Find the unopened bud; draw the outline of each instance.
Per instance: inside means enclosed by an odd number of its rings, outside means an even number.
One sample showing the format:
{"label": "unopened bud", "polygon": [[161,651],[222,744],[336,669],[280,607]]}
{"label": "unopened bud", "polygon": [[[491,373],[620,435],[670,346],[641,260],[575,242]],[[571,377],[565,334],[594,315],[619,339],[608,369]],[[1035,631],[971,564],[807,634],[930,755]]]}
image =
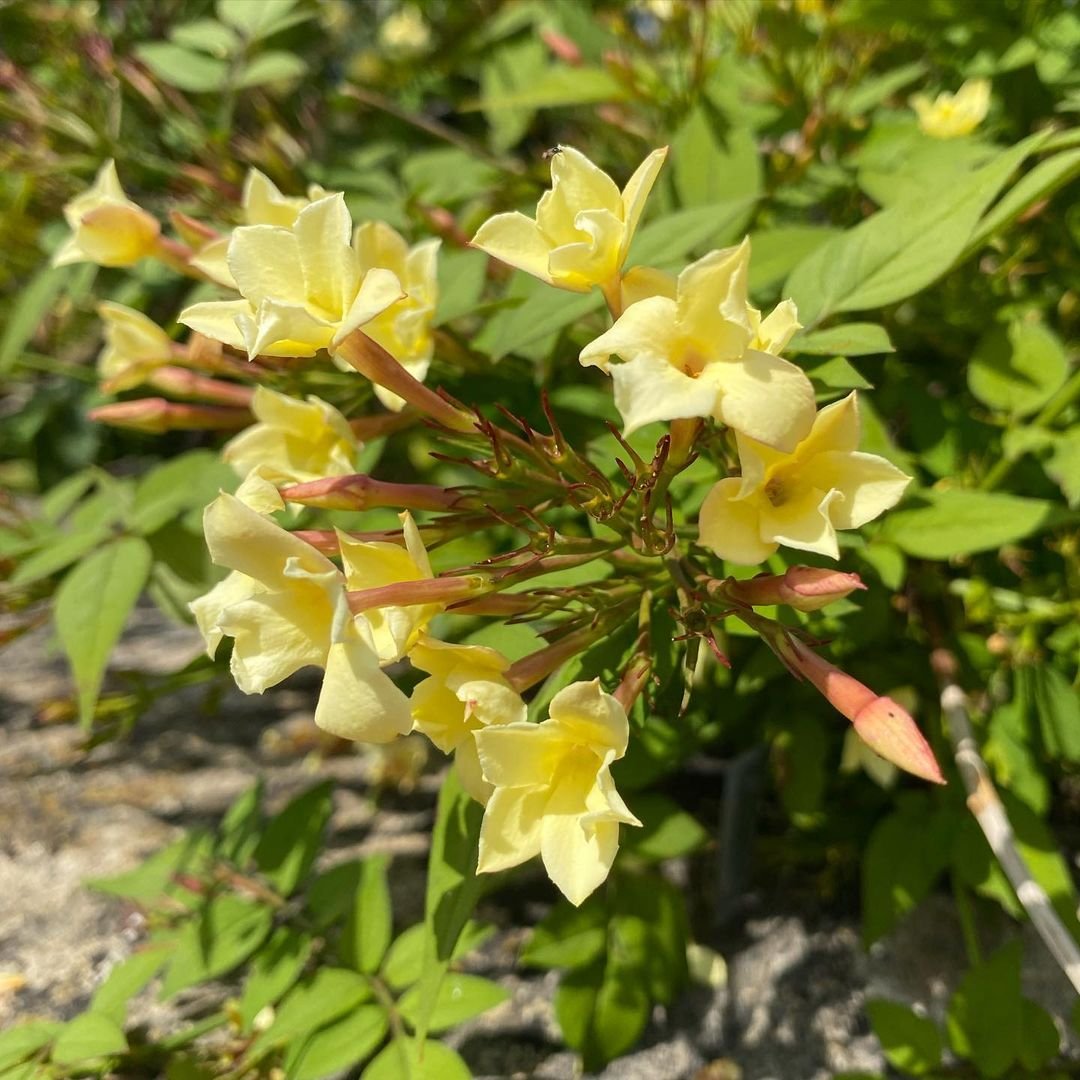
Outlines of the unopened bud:
{"label": "unopened bud", "polygon": [[218,232],[211,227],[176,210],[171,210],[169,214],[170,221],[181,240],[192,248],[196,250],[219,238]]}
{"label": "unopened bud", "polygon": [[576,43],[568,37],[551,28],[543,28],[540,32],[540,37],[551,52],[557,59],[572,66],[580,66],[583,61],[582,52]]}
{"label": "unopened bud", "polygon": [[435,604],[447,605],[481,595],[489,588],[488,576],[477,574],[406,581],[360,590],[347,592],[349,608],[354,614],[361,614],[370,609]]}
{"label": "unopened bud", "polygon": [[856,732],[875,753],[904,770],[928,781],[941,784],[945,782],[932,751],[910,714],[892,699],[879,695],[856,679],[825,660],[797,639],[785,635],[778,645],[782,658],[792,671],[810,681],[841,714],[851,721]]}
{"label": "unopened bud", "polygon": [[249,408],[254,390],[250,388],[210,378],[180,367],[166,365],[155,370],[146,381],[155,388],[177,397],[195,398],[214,403]]}
{"label": "unopened bud", "polygon": [[288,486],[281,490],[282,497],[291,502],[332,510],[359,510],[380,507],[392,507],[411,510],[447,510],[459,506],[464,496],[459,492],[432,485],[405,484],[380,481],[363,474],[327,478]]}
{"label": "unopened bud", "polygon": [[247,426],[252,419],[248,410],[221,406],[199,405],[169,402],[163,398],[145,398],[129,401],[112,403],[92,409],[88,414],[89,419],[112,426],[159,434],[172,430],[233,430]]}
{"label": "unopened bud", "polygon": [[728,580],[722,584],[722,590],[727,597],[749,606],[786,605],[802,611],[813,611],[844,598],[855,590],[866,589],[858,574],[806,566],[789,567],[783,575],[761,575],[745,581]]}

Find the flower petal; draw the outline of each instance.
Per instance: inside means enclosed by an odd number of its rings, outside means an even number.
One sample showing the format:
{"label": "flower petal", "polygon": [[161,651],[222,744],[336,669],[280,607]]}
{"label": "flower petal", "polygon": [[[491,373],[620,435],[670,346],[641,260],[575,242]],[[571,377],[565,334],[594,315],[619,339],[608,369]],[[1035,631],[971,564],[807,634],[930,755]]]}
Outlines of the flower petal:
{"label": "flower petal", "polygon": [[229,269],[242,296],[257,308],[264,299],[270,298],[278,301],[302,306],[304,302],[303,272],[297,238],[291,230],[269,225],[240,226],[233,231],[227,255]]}
{"label": "flower petal", "polygon": [[392,271],[376,267],[365,274],[358,291],[350,306],[344,313],[330,344],[332,348],[338,345],[348,335],[386,310],[405,296],[398,278]]}
{"label": "flower petal", "polygon": [[209,591],[191,602],[188,606],[194,616],[196,624],[204,639],[208,656],[213,657],[225,635],[220,625],[223,612],[232,605],[248,599],[261,590],[259,584],[246,575],[233,571]]}
{"label": "flower petal", "polygon": [[496,788],[488,800],[480,832],[477,871],[481,873],[496,872],[520,865],[540,852],[542,815],[547,798],[548,791],[511,788]]}
{"label": "flower petal", "polygon": [[606,372],[609,368],[610,357],[615,354],[625,361],[632,361],[641,354],[666,362],[666,358],[673,353],[675,344],[675,302],[665,296],[654,296],[631,304],[609,329],[580,351],[579,362],[584,366],[597,366]]}
{"label": "flower petal", "polygon": [[293,227],[303,273],[304,301],[325,313],[332,322],[344,315],[354,299],[360,279],[360,271],[356,254],[351,246],[352,220],[341,193],[316,200],[300,212]]}
{"label": "flower petal", "polygon": [[836,529],[857,528],[894,506],[901,498],[911,478],[885,459],[876,455],[858,452],[827,452],[815,456],[804,468],[801,475],[805,482],[823,490],[836,489],[842,497],[831,504],[830,515]]}
{"label": "flower petal", "polygon": [[679,273],[677,288],[677,320],[680,334],[705,358],[715,360],[735,359],[741,357],[751,342],[753,331],[747,306],[747,277],[750,254],[749,240],[735,247],[712,251]]}
{"label": "flower petal", "polygon": [[409,699],[380,668],[377,657],[362,640],[353,639],[331,645],[326,662],[326,670],[314,718],[320,728],[342,738],[369,743],[386,743],[411,731],[412,721]]}
{"label": "flower petal", "polygon": [[794,364],[762,352],[747,350],[739,361],[720,361],[709,365],[706,371],[714,376],[722,391],[714,415],[734,429],[770,446],[790,452],[810,430],[815,417],[815,404],[813,387],[804,372]]}
{"label": "flower petal", "polygon": [[828,451],[854,451],[858,449],[861,432],[861,424],[858,411],[857,392],[853,391],[846,397],[823,408],[817,413],[810,431],[798,448],[796,456],[802,461],[807,461],[813,456]]}
{"label": "flower petal", "polygon": [[620,259],[620,264],[625,256],[637,227],[646,202],[667,156],[668,148],[664,147],[651,152],[633,174],[621,194],[625,230]]}
{"label": "flower petal", "polygon": [[624,709],[614,697],[604,692],[598,679],[576,682],[560,691],[552,698],[549,708],[550,722],[559,726],[566,734],[567,740],[588,746],[602,758],[608,750],[613,751],[616,759],[621,758],[626,750],[629,734],[628,720]]}
{"label": "flower petal", "polygon": [[178,322],[209,338],[241,351],[245,351],[245,341],[236,321],[238,316],[253,317],[254,310],[248,301],[242,299],[233,301],[218,301],[197,303],[182,310],[177,317]]}
{"label": "flower petal", "polygon": [[490,726],[476,732],[475,736],[484,779],[500,788],[547,786],[550,781],[560,760],[568,747],[563,733],[549,724],[514,723],[508,725]]}
{"label": "flower petal", "polygon": [[699,543],[715,552],[721,559],[740,565],[752,566],[760,564],[777,550],[777,544],[761,540],[758,500],[739,500],[741,481],[736,477],[730,477],[717,482],[703,501],[699,514]]}
{"label": "flower petal", "polygon": [[664,359],[642,354],[630,361],[613,367],[614,401],[624,421],[624,433],[628,435],[644,425],[655,421],[710,416],[717,405],[718,387],[704,372],[702,377],[695,378],[676,369]]}
{"label": "flower petal", "polygon": [[764,498],[759,502],[761,535],[776,543],[838,559],[839,553],[835,528],[832,519],[833,508],[842,497],[837,490],[825,492],[815,488],[806,488],[793,498],[776,508]]}
{"label": "flower petal", "polygon": [[535,221],[518,212],[496,214],[483,224],[471,241],[471,245],[504,263],[522,270],[548,283],[552,281],[548,266],[548,259],[551,247],[538,228]]}

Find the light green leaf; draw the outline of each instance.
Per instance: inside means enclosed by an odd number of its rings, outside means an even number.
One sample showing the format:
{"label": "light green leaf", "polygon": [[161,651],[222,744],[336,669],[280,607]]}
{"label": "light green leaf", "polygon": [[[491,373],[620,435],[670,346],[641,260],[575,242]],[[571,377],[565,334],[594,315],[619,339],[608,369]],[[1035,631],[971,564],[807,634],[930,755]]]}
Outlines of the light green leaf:
{"label": "light green leaf", "polygon": [[32,1055],[52,1041],[63,1028],[62,1023],[50,1021],[31,1021],[10,1028],[0,1034],[0,1070],[7,1070]]}
{"label": "light green leaf", "polygon": [[236,87],[243,89],[261,86],[266,84],[297,80],[307,73],[307,65],[305,61],[294,54],[282,51],[269,51],[260,54],[240,70],[236,80]]}
{"label": "light green leaf", "polygon": [[266,1005],[275,1004],[296,982],[311,952],[312,940],[310,936],[285,926],[279,926],[260,949],[251,963],[238,1008],[240,1022],[244,1031],[249,1031],[256,1016]]}
{"label": "light green leaf", "polygon": [[[445,978],[440,986],[435,1005],[427,1021],[428,1033],[436,1034],[447,1030],[490,1009],[508,999],[509,993],[496,983],[480,976],[451,972]],[[413,1029],[417,1028],[421,1019],[419,987],[412,987],[399,999],[398,1006],[402,1016]]]}
{"label": "light green leaf", "polygon": [[461,108],[462,112],[482,110],[487,114],[506,109],[528,109],[535,110],[621,100],[627,95],[624,87],[603,69],[584,66],[572,68],[560,65],[551,67],[544,73],[533,79],[529,85],[519,87],[509,92],[496,92],[494,96],[466,101]]}
{"label": "light green leaf", "polygon": [[386,1012],[378,1005],[361,1005],[339,1019],[315,1032],[302,1042],[294,1042],[289,1048],[284,1061],[286,1080],[319,1080],[333,1074],[339,1074],[366,1059],[385,1038],[389,1025]]}
{"label": "light green leaf", "polygon": [[801,366],[814,386],[817,400],[834,400],[840,393],[855,389],[869,389],[873,386],[844,356],[835,356],[827,359],[805,361]]}
{"label": "light green leaf", "polygon": [[910,85],[923,76],[927,69],[925,61],[914,61],[878,75],[873,75],[863,79],[853,86],[838,89],[834,96],[830,97],[829,106],[845,117],[858,117],[880,104],[903,88]]}
{"label": "light green leaf", "polygon": [[53,1046],[51,1057],[53,1063],[61,1065],[74,1065],[91,1060],[123,1053],[128,1049],[127,1041],[121,1028],[110,1016],[93,1012],[85,1012],[75,1018],[60,1031]]}
{"label": "light green leaf", "polygon": [[983,1076],[994,1078],[1003,1076],[1018,1057],[1022,1033],[1020,981],[1021,946],[1019,940],[1014,940],[967,973],[951,999],[946,1019],[947,1030],[952,1048],[956,1054],[973,1062]]}
{"label": "light green leaf", "polygon": [[[520,40],[514,40],[491,52],[480,68],[481,97],[484,102],[498,102],[507,95],[513,95],[539,78],[547,65],[549,53],[540,39],[531,35]],[[497,151],[507,151],[517,144],[531,126],[536,111],[530,108],[508,109],[496,106],[485,110],[485,117],[490,127],[492,147]]]}
{"label": "light green leaf", "polygon": [[[400,992],[418,981],[423,971],[426,928],[422,922],[407,929],[394,940],[384,958],[379,976],[394,990]],[[488,924],[470,921],[466,925],[451,956],[451,963],[460,960],[494,933],[493,928]]]}
{"label": "light green leaf", "polygon": [[1005,327],[995,327],[982,337],[975,349],[968,368],[968,386],[974,396],[985,405],[1010,413],[1018,417],[1032,414],[1045,404],[1064,383],[1068,375],[1068,359],[1062,343],[1050,329],[1038,322],[1016,320]]}
{"label": "light green leaf", "polygon": [[894,348],[885,329],[877,324],[856,322],[807,333],[798,334],[790,343],[786,351],[792,353],[825,356],[852,356],[875,355],[894,352]]}
{"label": "light green leaf", "polygon": [[0,339],[0,373],[7,372],[30,340],[44,316],[52,309],[58,295],[72,276],[73,266],[54,267],[47,266],[38,272],[20,292],[16,301],[5,308],[6,321]]}
{"label": "light green leaf", "polygon": [[220,489],[230,487],[236,477],[232,469],[222,461],[219,454],[209,450],[196,450],[182,454],[155,467],[145,474],[138,483],[128,517],[131,528],[144,535],[156,531],[173,518],[192,509],[203,509],[218,493]]}
{"label": "light green leaf", "polygon": [[473,311],[480,302],[486,279],[487,257],[480,251],[469,249],[458,251],[452,250],[440,252],[438,263],[439,296],[436,309],[435,324],[440,325],[454,320]]}
{"label": "light green leaf", "polygon": [[268,1029],[259,1035],[252,1047],[252,1051],[264,1051],[271,1046],[282,1045],[307,1035],[335,1021],[373,997],[369,980],[358,973],[339,968],[321,967],[291,990],[277,1009],[274,1021]]}
{"label": "light green leaf", "polygon": [[636,794],[633,801],[634,814],[642,821],[643,828],[625,830],[621,844],[623,848],[649,860],[661,860],[689,855],[709,842],[709,834],[694,817],[682,809],[671,799],[658,792]]}
{"label": "light green leaf", "polygon": [[1053,758],[1074,763],[1080,762],[1080,698],[1075,687],[1051,664],[1039,664],[1033,668],[1034,695],[1045,752]]}
{"label": "light green leaf", "polygon": [[164,82],[179,89],[190,92],[216,92],[224,88],[228,75],[228,64],[222,60],[169,42],[148,42],[136,46],[134,51],[137,58],[145,64]]}
{"label": "light green leaf", "polygon": [[416,1039],[395,1039],[366,1067],[359,1080],[471,1080],[471,1074],[466,1064],[457,1053],[441,1043]]}
{"label": "light green leaf", "polygon": [[174,876],[180,873],[199,874],[204,870],[212,851],[212,841],[206,833],[192,832],[152,855],[135,869],[112,877],[89,879],[86,884],[97,891],[126,898],[143,903],[153,901],[166,893]]}
{"label": "light green leaf", "polygon": [[874,1032],[882,1044],[883,1051],[890,1064],[906,1075],[922,1075],[936,1068],[941,1062],[942,1044],[937,1025],[930,1020],[919,1016],[905,1005],[881,999],[868,1001],[866,1007]]}
{"label": "light green leaf", "polygon": [[308,873],[322,845],[326,827],[332,812],[332,782],[324,782],[300,794],[268,823],[254,852],[254,860],[260,871],[283,897],[293,893]]}
{"label": "light green leaf", "polygon": [[105,542],[114,532],[108,524],[101,524],[54,535],[38,550],[20,562],[9,580],[12,585],[23,586],[46,578],[72,564]]}
{"label": "light green leaf", "polygon": [[752,234],[752,254],[749,271],[748,284],[751,294],[759,297],[787,277],[796,265],[825,243],[840,234],[839,230],[828,226],[810,225],[795,225],[763,230]]}
{"label": "light green leaf", "polygon": [[71,665],[76,686],[80,718],[85,725],[91,721],[109,656],[148,578],[152,559],[149,547],[143,539],[128,537],[116,541],[90,555],[65,577],[55,594],[54,617],[58,637]]}
{"label": "light green leaf", "polygon": [[1075,426],[1069,431],[1055,439],[1051,455],[1044,466],[1048,476],[1058,484],[1069,506],[1075,509],[1080,507],[1080,426]]}
{"label": "light green leaf", "polygon": [[534,929],[520,956],[522,964],[538,967],[570,969],[587,966],[600,958],[606,948],[608,914],[602,895],[595,893],[577,908],[561,898],[545,918]]}
{"label": "light green leaf", "polygon": [[240,46],[240,42],[235,32],[228,26],[214,19],[208,18],[201,18],[171,28],[168,32],[169,39],[177,45],[207,53],[222,59],[228,59]]}
{"label": "light green leaf", "polygon": [[312,12],[294,10],[297,6],[297,0],[217,0],[216,11],[218,18],[230,25],[248,40],[257,41],[312,17]]}
{"label": "light green leaf", "polygon": [[224,815],[218,828],[218,850],[221,856],[241,868],[245,867],[262,832],[262,812],[263,782],[261,776],[254,784],[236,798]]}
{"label": "light green leaf", "polygon": [[371,974],[377,971],[391,941],[393,916],[386,870],[388,861],[387,856],[371,856],[363,862],[358,886],[352,898],[352,907],[343,929],[338,951],[342,960],[360,972]]}
{"label": "light green leaf", "polygon": [[664,268],[681,262],[693,252],[722,245],[735,239],[742,222],[754,203],[754,198],[744,197],[679,210],[653,220],[638,230],[632,243],[626,265],[652,265]]}
{"label": "light green leaf", "polygon": [[113,967],[106,979],[95,992],[90,1002],[89,1011],[110,1017],[118,1025],[123,1026],[126,1018],[128,1004],[131,998],[144,988],[164,965],[171,955],[171,949],[152,946],[135,953],[127,959]]}
{"label": "light green leaf", "polygon": [[996,549],[1069,521],[1068,514],[1052,502],[997,493],[955,489],[939,492],[919,493],[929,505],[894,511],[886,519],[881,535],[910,555],[930,559],[942,559]]}

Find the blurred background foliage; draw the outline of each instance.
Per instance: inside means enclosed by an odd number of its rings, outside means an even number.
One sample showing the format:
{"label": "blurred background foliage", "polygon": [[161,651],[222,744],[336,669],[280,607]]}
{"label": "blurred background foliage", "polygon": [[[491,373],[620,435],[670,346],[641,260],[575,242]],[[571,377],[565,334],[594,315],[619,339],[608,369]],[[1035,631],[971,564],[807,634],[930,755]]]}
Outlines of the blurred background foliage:
{"label": "blurred background foliage", "polygon": [[[612,413],[608,386],[573,358],[595,328],[593,298],[542,299],[522,274],[506,280],[462,243],[493,210],[531,206],[547,181],[546,149],[569,142],[622,180],[650,147],[672,144],[672,159],[650,207],[652,260],[666,266],[749,233],[754,243],[752,294],[762,306],[774,302],[797,264],[880,208],[938,201],[997,153],[1040,128],[1055,132],[1023,170],[1024,199],[993,217],[934,286],[873,312],[888,337],[857,345],[824,342],[801,355],[823,402],[865,387],[866,449],[888,456],[918,478],[909,503],[844,546],[844,566],[864,574],[871,591],[808,620],[845,669],[911,707],[944,759],[949,757],[927,655],[942,644],[958,653],[985,754],[1036,874],[1072,931],[1077,932],[1073,853],[1080,844],[1080,706],[1075,695],[1080,641],[1080,432],[1075,345],[1080,314],[1077,110],[1080,106],[1080,13],[1065,0],[763,0],[606,2],[601,0],[104,0],[0,0],[0,459],[3,601],[21,629],[40,621],[41,603],[117,536],[146,538],[151,596],[174,615],[212,579],[199,540],[198,511],[224,478],[206,433],[137,434],[88,423],[85,411],[104,400],[92,368],[101,338],[94,305],[107,298],[141,309],[176,334],[173,314],[205,289],[147,262],[126,273],[83,265],[51,269],[48,256],[66,234],[60,209],[112,156],[130,196],[163,219],[174,208],[204,221],[234,222],[244,173],[254,165],[292,195],[314,183],[345,191],[354,219],[381,218],[413,237],[443,235],[441,320],[446,348],[429,381],[534,416],[541,381],[581,438],[599,438]],[[763,644],[750,636],[727,641],[734,669],[705,668],[688,714],[675,721],[676,700],[661,701],[624,765],[620,787],[658,786],[704,820],[719,808],[701,753],[766,769],[772,789],[753,814],[755,867],[726,881],[734,911],[751,880],[801,903],[849,906],[860,893],[867,943],[883,935],[941,881],[949,880],[976,927],[998,909],[1017,919],[1024,913],[967,814],[958,782],[941,792],[909,790],[854,744],[810,690],[785,678]],[[912,93],[954,89],[971,76],[993,81],[993,108],[975,135],[942,142],[921,136],[907,100]],[[453,470],[429,461],[423,436],[389,444],[379,475],[455,480]],[[881,1006],[874,1025],[932,1047],[923,1058],[897,1055],[896,1067],[927,1071],[935,1038]],[[949,1033],[953,1050],[991,1071],[967,1022],[963,999]],[[706,469],[682,496],[689,517],[713,478]],[[706,925],[717,898],[706,891],[690,916]],[[335,376],[309,375],[292,389],[322,392]],[[612,1054],[581,1032],[596,1061]],[[1003,1067],[1029,1068],[1017,1049]],[[721,843],[741,844],[737,825]]]}

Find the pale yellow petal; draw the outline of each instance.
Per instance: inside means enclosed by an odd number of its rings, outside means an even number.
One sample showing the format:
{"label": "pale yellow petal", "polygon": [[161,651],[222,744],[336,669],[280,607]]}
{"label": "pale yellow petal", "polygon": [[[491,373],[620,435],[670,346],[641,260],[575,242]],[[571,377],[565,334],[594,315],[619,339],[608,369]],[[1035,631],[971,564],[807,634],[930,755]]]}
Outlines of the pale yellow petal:
{"label": "pale yellow petal", "polygon": [[506,264],[526,272],[548,283],[552,281],[548,266],[548,262],[551,246],[539,230],[535,221],[518,212],[496,214],[483,224],[471,241],[471,245]]}
{"label": "pale yellow petal", "polygon": [[405,511],[398,516],[402,525],[402,529],[406,550],[421,575],[426,578],[434,577],[429,557],[418,528],[410,512]]}
{"label": "pale yellow petal", "polygon": [[464,705],[465,714],[472,722],[487,726],[494,726],[525,722],[527,718],[527,707],[520,695],[505,683],[489,679],[478,678],[458,684],[455,695]]}
{"label": "pale yellow petal", "polygon": [[759,442],[739,432],[736,432],[736,443],[738,451],[741,471],[740,487],[736,497],[740,499],[749,498],[765,484],[769,470],[792,460],[792,456]]}
{"label": "pale yellow petal", "polygon": [[547,797],[546,790],[496,788],[487,802],[480,834],[477,870],[481,873],[496,872],[520,865],[540,852],[542,815]]}
{"label": "pale yellow petal", "polygon": [[412,722],[409,700],[380,667],[376,656],[363,641],[355,639],[333,644],[329,649],[325,674],[315,714],[315,722],[322,729],[341,738],[368,743],[387,743],[411,730]]}
{"label": "pale yellow petal", "polygon": [[762,541],[760,527],[760,514],[757,500],[739,500],[740,480],[734,477],[721,480],[712,488],[702,504],[699,514],[699,543],[710,549],[722,559],[740,565],[754,566],[763,562],[777,550],[777,543]]}
{"label": "pale yellow petal", "polygon": [[244,479],[235,492],[235,497],[244,504],[262,515],[268,515],[286,509],[285,504],[272,478],[275,474],[273,469],[263,464],[257,464],[247,472]]}
{"label": "pale yellow petal", "polygon": [[293,227],[302,268],[305,302],[333,322],[344,315],[354,300],[360,280],[360,271],[356,255],[350,244],[352,229],[351,217],[341,194],[334,194],[312,203],[300,212]]}
{"label": "pale yellow petal", "polygon": [[331,348],[337,345],[352,332],[371,320],[404,297],[400,281],[394,273],[388,270],[376,268],[366,273],[355,297],[345,312],[333,336]]}
{"label": "pale yellow petal", "polygon": [[190,260],[190,264],[195,268],[217,283],[232,289],[237,289],[236,283],[229,268],[227,255],[231,236],[223,236],[208,243],[199,250],[198,254]]}
{"label": "pale yellow petal", "polygon": [[758,325],[752,347],[761,351],[779,356],[794,335],[802,327],[798,320],[797,307],[793,300],[785,299],[775,307],[771,313]]}
{"label": "pale yellow petal", "polygon": [[753,332],[747,309],[747,277],[750,254],[749,240],[744,240],[739,246],[712,251],[683,270],[679,275],[677,285],[677,318],[679,332],[705,360],[722,360],[740,357],[750,344]]}
{"label": "pale yellow petal", "polygon": [[606,880],[618,849],[618,824],[610,822],[599,822],[586,829],[579,816],[545,814],[541,827],[541,854],[547,875],[569,902],[577,907],[600,885]]}
{"label": "pale yellow petal", "polygon": [[82,215],[76,235],[77,244],[89,260],[106,267],[124,267],[133,265],[153,251],[161,226],[153,217],[132,203],[105,202]]}
{"label": "pale yellow petal", "polygon": [[216,653],[224,634],[220,624],[223,611],[232,605],[251,598],[262,588],[255,580],[243,574],[233,571],[204,595],[197,598],[188,605],[195,619],[196,624],[205,641],[207,654],[212,658]]}
{"label": "pale yellow petal", "polygon": [[562,690],[553,697],[549,707],[551,722],[558,725],[566,734],[566,738],[594,749],[599,757],[604,757],[606,751],[612,751],[616,759],[622,757],[626,749],[629,736],[628,720],[624,709],[614,697],[604,691],[598,679],[573,683]]}
{"label": "pale yellow petal", "polygon": [[456,670],[465,669],[475,672],[483,671],[493,674],[501,674],[509,665],[509,660],[496,650],[483,646],[448,643],[426,635],[414,648],[410,654],[411,663],[422,670],[446,680]]}
{"label": "pale yellow petal", "polygon": [[579,211],[574,220],[574,240],[553,247],[547,260],[553,283],[560,287],[574,291],[587,292],[594,285],[605,285],[617,275],[620,265],[621,240],[624,230],[622,220],[608,209]]}
{"label": "pale yellow petal", "polygon": [[474,739],[472,733],[456,747],[454,754],[455,765],[463,788],[474,800],[486,806],[495,789],[483,779]]}
{"label": "pale yellow petal", "polygon": [[683,373],[665,360],[651,355],[641,354],[631,361],[613,366],[611,370],[614,386],[614,401],[624,421],[624,433],[629,434],[646,424],[656,421],[709,416],[715,411],[719,389],[709,374],[712,364],[699,378]]}
{"label": "pale yellow petal", "polygon": [[509,725],[490,726],[477,731],[475,736],[484,778],[488,782],[502,788],[545,786],[550,782],[557,766],[567,749],[566,739],[561,731],[549,724],[516,723]]}
{"label": "pale yellow petal", "polygon": [[624,312],[634,304],[651,297],[662,296],[674,301],[677,293],[677,283],[675,277],[665,271],[645,266],[636,266],[623,274],[621,281],[621,304]]}
{"label": "pale yellow petal", "polygon": [[879,456],[858,452],[827,452],[815,456],[800,473],[801,480],[822,490],[836,489],[842,497],[831,505],[831,520],[837,529],[857,528],[879,516],[899,501],[911,479],[893,464]]}
{"label": "pale yellow petal", "polygon": [[203,302],[191,305],[181,311],[177,318],[178,322],[207,337],[241,351],[245,350],[244,337],[239,328],[236,321],[239,316],[252,317],[255,312],[248,301],[244,300]]}
{"label": "pale yellow petal", "polygon": [[624,258],[632,240],[647,200],[667,156],[668,148],[664,147],[653,151],[648,155],[628,181],[621,195],[625,232],[620,261]]}
{"label": "pale yellow petal", "polygon": [[769,446],[785,451],[792,451],[810,430],[815,416],[814,388],[804,372],[794,364],[766,353],[747,350],[739,361],[718,361],[705,370],[718,381],[721,391],[714,416],[735,430]]}
{"label": "pale yellow petal", "polygon": [[835,528],[832,521],[832,509],[841,497],[839,492],[834,490],[825,492],[815,488],[805,488],[777,507],[764,498],[759,503],[761,536],[778,544],[839,559],[839,552]]}
{"label": "pale yellow petal", "polygon": [[269,225],[240,226],[234,230],[228,247],[227,260],[230,271],[241,294],[256,308],[266,299],[302,306],[305,301],[303,272],[297,238],[291,230]]}
{"label": "pale yellow petal", "polygon": [[465,705],[447,685],[443,679],[433,676],[423,680],[413,689],[411,697],[411,714],[415,729],[421,732],[444,753],[451,753],[464,740],[472,741],[472,729],[466,722]]}
{"label": "pale yellow petal", "polygon": [[579,212],[590,210],[607,210],[619,220],[623,217],[622,195],[613,180],[581,152],[570,146],[559,146],[559,152],[551,157],[552,188],[537,211],[537,223],[542,231],[558,242],[565,242],[566,228],[576,228],[574,221]]}
{"label": "pale yellow petal", "polygon": [[853,451],[858,449],[861,431],[856,392],[852,391],[846,397],[823,408],[816,415],[810,432],[798,448],[797,456],[800,461],[806,461],[818,454],[830,451]]}
{"label": "pale yellow petal", "polygon": [[666,297],[655,296],[640,301],[627,308],[609,329],[580,351],[579,362],[584,366],[597,366],[608,372],[610,356],[616,355],[626,362],[642,355],[661,360],[668,366],[666,358],[673,353],[676,344],[675,315],[675,302]]}
{"label": "pale yellow petal", "polygon": [[407,243],[397,231],[385,222],[373,221],[360,224],[356,229],[353,236],[353,245],[356,252],[361,271],[365,272],[376,267],[390,270],[404,280],[409,251]]}
{"label": "pale yellow petal", "polygon": [[259,355],[278,356],[310,356],[328,345],[333,335],[333,326],[321,318],[313,315],[309,309],[300,304],[265,298],[259,304],[253,315],[237,315],[237,324],[244,339],[244,347],[251,359]]}
{"label": "pale yellow petal", "polygon": [[245,221],[247,225],[263,224],[289,228],[294,224],[298,214],[307,204],[309,200],[298,197],[286,197],[272,181],[257,169],[250,168],[245,181],[242,199]]}

